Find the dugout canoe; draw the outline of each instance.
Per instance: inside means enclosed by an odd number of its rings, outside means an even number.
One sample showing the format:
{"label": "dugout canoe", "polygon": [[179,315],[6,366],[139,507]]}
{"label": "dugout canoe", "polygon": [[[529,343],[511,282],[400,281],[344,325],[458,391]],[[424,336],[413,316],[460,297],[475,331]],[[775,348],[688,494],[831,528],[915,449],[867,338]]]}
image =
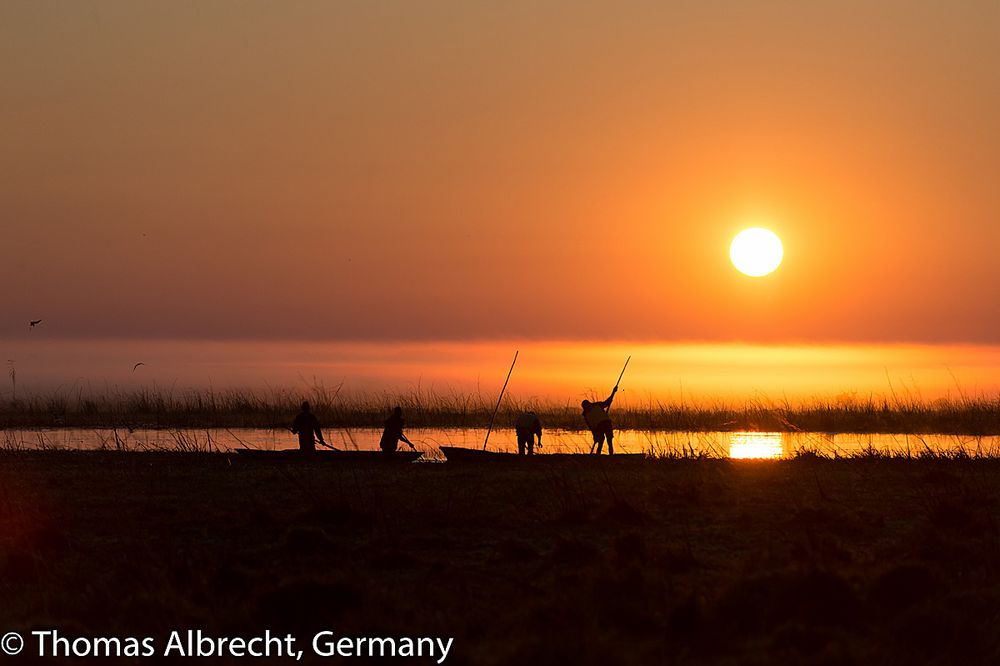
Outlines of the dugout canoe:
{"label": "dugout canoe", "polygon": [[353,463],[357,462],[374,463],[412,463],[422,456],[421,451],[399,451],[392,453],[385,453],[381,451],[366,451],[350,450],[342,451],[320,450],[313,452],[303,452],[298,449],[290,449],[270,450],[241,448],[236,450],[240,460],[278,462],[293,462],[306,461],[310,462]]}
{"label": "dugout canoe", "polygon": [[614,454],[613,456],[584,453],[539,453],[532,456],[521,456],[515,453],[488,451],[459,447],[441,446],[440,449],[448,462],[507,462],[522,461],[526,462],[535,461],[594,461],[598,460],[619,461],[634,461],[647,459],[648,455],[641,453],[630,453]]}

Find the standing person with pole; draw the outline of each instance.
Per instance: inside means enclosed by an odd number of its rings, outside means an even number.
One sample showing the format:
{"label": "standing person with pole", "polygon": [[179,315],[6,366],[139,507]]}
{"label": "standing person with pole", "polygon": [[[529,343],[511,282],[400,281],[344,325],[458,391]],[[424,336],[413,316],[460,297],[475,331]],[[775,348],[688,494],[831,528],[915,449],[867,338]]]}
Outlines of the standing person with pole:
{"label": "standing person with pole", "polygon": [[315,443],[317,439],[321,445],[327,446],[323,436],[319,422],[317,418],[311,411],[310,405],[308,401],[303,401],[301,405],[301,411],[295,418],[291,428],[292,433],[298,435],[300,451],[307,453],[311,453],[315,452]]}
{"label": "standing person with pole", "polygon": [[395,453],[398,449],[398,442],[401,441],[408,445],[412,451],[416,449],[403,432],[403,428],[405,423],[402,413],[401,407],[396,406],[390,416],[385,420],[383,433],[380,440],[380,448],[384,453],[389,454]]}
{"label": "standing person with pole", "polygon": [[584,419],[592,433],[594,442],[590,453],[594,453],[596,446],[596,454],[600,456],[605,439],[608,445],[608,454],[613,456],[613,425],[608,412],[630,359],[629,356],[617,381],[610,396],[603,401],[593,402],[584,399],[581,404]]}

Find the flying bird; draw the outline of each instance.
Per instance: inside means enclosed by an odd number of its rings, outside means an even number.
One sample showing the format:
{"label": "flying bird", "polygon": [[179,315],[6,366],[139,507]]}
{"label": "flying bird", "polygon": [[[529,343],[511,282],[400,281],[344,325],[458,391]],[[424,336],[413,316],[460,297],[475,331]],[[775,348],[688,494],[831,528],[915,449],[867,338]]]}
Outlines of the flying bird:
{"label": "flying bird", "polygon": [[42,322],[41,318],[38,320],[30,320],[29,323],[29,329],[31,329]]}
{"label": "flying bird", "polygon": [[138,367],[146,365],[142,362],[139,362],[135,364],[132,371],[134,373]]}

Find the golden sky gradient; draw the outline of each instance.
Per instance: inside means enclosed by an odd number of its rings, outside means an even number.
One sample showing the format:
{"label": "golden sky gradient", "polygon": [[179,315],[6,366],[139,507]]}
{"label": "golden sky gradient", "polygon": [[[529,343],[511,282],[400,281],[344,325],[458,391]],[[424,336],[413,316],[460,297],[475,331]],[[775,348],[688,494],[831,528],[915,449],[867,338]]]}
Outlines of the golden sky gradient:
{"label": "golden sky gradient", "polygon": [[[544,2],[82,1],[0,4],[0,212],[2,236],[0,339],[12,355],[27,338],[26,321],[42,317],[47,336],[58,339],[387,341],[622,341],[775,345],[914,343],[1000,344],[1000,42],[1000,4],[994,1]],[[756,225],[772,228],[784,240],[785,261],[775,274],[758,280],[738,274],[728,262],[728,244],[737,230]]]}
{"label": "golden sky gradient", "polygon": [[[861,401],[885,398],[892,403],[928,402],[942,398],[958,401],[993,396],[1000,390],[1000,347],[959,345],[758,345],[735,343],[660,344],[627,342],[518,341],[519,355],[507,393],[521,402],[535,400],[575,405],[582,399],[605,399],[627,356],[632,357],[615,404],[647,405],[650,401],[699,405],[751,401],[766,405]],[[4,345],[15,361],[4,369],[14,369],[18,394],[58,395],[70,398],[147,386],[161,395],[178,395],[190,389],[252,389],[266,394],[275,388],[297,390],[308,396],[314,387],[324,387],[329,394],[341,386],[341,397],[421,392],[424,397],[478,394],[488,403],[498,395],[513,355],[512,342],[382,342],[63,340],[39,339]],[[0,397],[10,397],[14,388],[8,375],[0,384]]]}

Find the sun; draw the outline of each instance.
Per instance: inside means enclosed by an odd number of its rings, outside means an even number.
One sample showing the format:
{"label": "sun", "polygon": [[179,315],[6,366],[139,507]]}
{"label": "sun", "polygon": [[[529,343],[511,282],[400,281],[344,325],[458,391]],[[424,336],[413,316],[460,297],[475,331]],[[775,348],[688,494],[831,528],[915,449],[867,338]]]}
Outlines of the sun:
{"label": "sun", "polygon": [[761,277],[769,274],[776,270],[783,260],[783,247],[781,241],[776,234],[767,229],[756,227],[746,229],[737,234],[730,245],[730,257],[733,264],[739,271],[748,276],[755,277]]}

